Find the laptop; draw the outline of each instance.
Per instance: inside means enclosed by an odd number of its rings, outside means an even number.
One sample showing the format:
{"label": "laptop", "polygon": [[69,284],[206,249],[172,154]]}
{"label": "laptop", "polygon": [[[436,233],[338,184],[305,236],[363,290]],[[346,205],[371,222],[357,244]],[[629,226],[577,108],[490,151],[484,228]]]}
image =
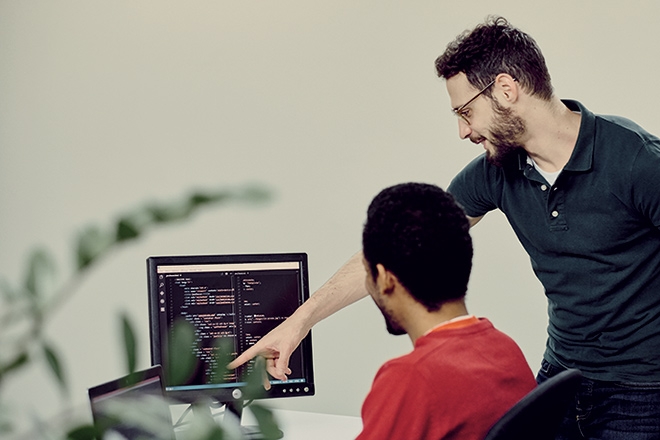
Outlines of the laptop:
{"label": "laptop", "polygon": [[89,388],[88,392],[93,420],[96,427],[103,432],[103,439],[123,439],[127,440],[142,439],[175,440],[175,434],[168,402],[165,399],[162,368],[159,364],[144,370]]}

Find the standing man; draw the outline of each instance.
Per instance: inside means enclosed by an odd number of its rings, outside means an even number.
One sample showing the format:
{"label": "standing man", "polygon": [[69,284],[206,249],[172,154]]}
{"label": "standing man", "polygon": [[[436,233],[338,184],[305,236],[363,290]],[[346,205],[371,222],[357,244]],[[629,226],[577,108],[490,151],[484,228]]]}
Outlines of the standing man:
{"label": "standing man", "polygon": [[660,439],[660,140],[629,120],[618,117],[595,115],[577,101],[563,101],[554,95],[543,56],[533,39],[501,18],[494,18],[455,39],[436,61],[437,73],[445,80],[454,112],[458,117],[460,137],[481,145],[487,152],[474,160],[454,178],[449,189],[475,225],[489,210],[503,210],[527,253],[548,298],[549,325],[547,346],[538,380],[542,381],[566,368],[579,368],[586,379],[574,406],[567,417],[560,439]]}
{"label": "standing man", "polygon": [[536,385],[532,372],[520,349],[512,339],[494,328],[491,322],[468,314],[465,303],[465,296],[471,269],[472,245],[467,218],[450,195],[434,185],[410,183],[387,188],[376,196],[369,207],[363,233],[363,246],[366,288],[383,315],[389,332],[396,335],[408,334],[414,346],[413,352],[387,362],[380,368],[362,408],[363,430],[357,440],[389,440],[440,439],[482,440],[492,425],[510,408]]}
{"label": "standing man", "polygon": [[[579,368],[585,380],[565,421],[559,439],[660,439],[660,140],[629,120],[619,117],[595,115],[577,101],[561,101],[554,93],[545,61],[533,38],[497,16],[458,36],[435,62],[439,76],[444,78],[458,124],[460,137],[481,145],[486,151],[459,173],[448,188],[475,225],[490,210],[502,209],[530,258],[532,267],[544,287],[548,302],[549,321],[547,347],[537,381],[542,381],[566,368]],[[238,364],[259,353],[270,356],[270,373],[277,377],[285,377],[289,354],[314,324],[367,293],[359,288],[360,254],[353,257],[284,324],[237,359]]]}

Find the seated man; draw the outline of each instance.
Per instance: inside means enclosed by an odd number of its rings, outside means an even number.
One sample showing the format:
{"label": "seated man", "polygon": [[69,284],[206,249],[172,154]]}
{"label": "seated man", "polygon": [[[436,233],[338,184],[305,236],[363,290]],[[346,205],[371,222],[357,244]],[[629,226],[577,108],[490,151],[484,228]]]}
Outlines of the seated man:
{"label": "seated man", "polygon": [[370,205],[363,233],[363,261],[367,272],[366,288],[385,318],[388,331],[395,335],[408,334],[414,346],[412,353],[389,361],[380,368],[362,408],[363,430],[357,439],[482,439],[491,427],[503,414],[536,385],[534,377],[520,349],[513,340],[498,330],[486,319],[468,315],[464,299],[471,269],[472,245],[467,218],[448,193],[433,185],[410,183],[387,188],[377,195]]}

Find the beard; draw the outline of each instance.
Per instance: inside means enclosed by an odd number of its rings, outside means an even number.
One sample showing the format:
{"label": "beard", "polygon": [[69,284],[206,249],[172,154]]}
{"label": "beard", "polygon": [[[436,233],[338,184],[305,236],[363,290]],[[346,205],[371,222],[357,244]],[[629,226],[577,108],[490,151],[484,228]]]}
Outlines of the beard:
{"label": "beard", "polygon": [[388,332],[392,335],[393,335],[397,336],[406,334],[407,332],[397,325],[392,321],[386,318],[386,327]]}
{"label": "beard", "polygon": [[392,317],[388,312],[379,306],[379,308],[385,320],[387,331],[392,335],[398,336],[399,335],[403,335],[407,333]]}
{"label": "beard", "polygon": [[516,164],[519,152],[524,151],[524,146],[519,140],[526,131],[526,127],[524,122],[521,117],[514,115],[511,109],[501,106],[498,102],[493,100],[492,105],[494,113],[494,120],[490,132],[490,141],[496,152],[487,154],[487,160],[491,163],[499,167],[507,167]]}

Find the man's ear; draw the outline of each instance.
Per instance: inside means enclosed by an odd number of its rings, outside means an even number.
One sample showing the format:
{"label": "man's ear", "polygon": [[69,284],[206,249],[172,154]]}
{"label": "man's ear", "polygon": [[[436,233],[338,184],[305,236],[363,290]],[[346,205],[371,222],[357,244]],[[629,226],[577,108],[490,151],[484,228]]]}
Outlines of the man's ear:
{"label": "man's ear", "polygon": [[379,289],[381,294],[388,295],[392,293],[398,283],[398,278],[392,272],[388,270],[381,264],[377,264],[376,268],[377,272],[376,283]]}
{"label": "man's ear", "polygon": [[521,92],[519,83],[509,74],[501,73],[496,78],[494,91],[496,95],[507,103],[511,104],[517,101],[519,97],[519,93]]}

